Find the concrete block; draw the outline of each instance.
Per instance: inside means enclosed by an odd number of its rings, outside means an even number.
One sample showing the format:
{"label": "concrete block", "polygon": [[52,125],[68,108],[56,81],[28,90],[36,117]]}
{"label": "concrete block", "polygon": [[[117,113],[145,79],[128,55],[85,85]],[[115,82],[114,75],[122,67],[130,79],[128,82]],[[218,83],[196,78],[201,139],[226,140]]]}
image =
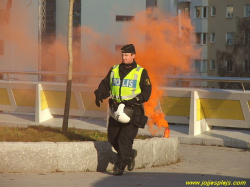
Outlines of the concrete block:
{"label": "concrete block", "polygon": [[58,149],[57,153],[58,161],[58,170],[61,171],[67,172],[80,171],[106,171],[107,168],[112,169],[112,168],[111,164],[108,168],[109,163],[114,163],[115,156],[116,154],[112,149],[109,143],[107,142],[97,142],[87,141],[89,142],[84,142],[58,143]]}
{"label": "concrete block", "polygon": [[179,140],[181,144],[188,144],[193,145],[191,144],[202,145],[203,144],[203,140],[199,138],[194,138],[190,136],[191,137],[179,137]]}
{"label": "concrete block", "polygon": [[153,157],[152,166],[156,166],[163,165],[163,163],[167,163],[166,156],[166,147],[168,142],[165,142],[165,139],[161,138],[154,138],[153,140],[152,138],[153,144]]}
{"label": "concrete block", "polygon": [[139,140],[135,141],[134,146],[134,148],[138,150],[138,155],[136,158],[136,163],[135,168],[142,168],[156,166],[164,165],[174,163],[176,163],[178,158],[179,148],[179,141],[177,137],[173,137],[169,138],[154,138],[143,140],[144,141]]}
{"label": "concrete block", "polygon": [[135,140],[134,142],[133,149],[136,149],[138,153],[137,156],[135,160],[136,161],[135,168],[148,168],[152,166],[153,156],[153,141],[151,139],[147,139],[145,140]]}
{"label": "concrete block", "polygon": [[0,151],[0,172],[55,172],[57,168],[57,164],[56,151],[57,145],[54,143],[47,142],[31,143],[22,143],[24,142],[16,143],[12,143],[2,142],[4,143],[0,143],[1,150]]}
{"label": "concrete block", "polygon": [[221,139],[203,139],[203,145],[212,146],[223,146],[223,140]]}
{"label": "concrete block", "polygon": [[[0,143],[1,150],[0,155],[0,172],[21,172],[40,173],[61,171],[64,172],[100,171],[113,170],[113,165],[116,161],[117,154],[108,142],[103,142],[87,141],[85,142],[66,142],[54,143],[50,142],[28,143],[8,143],[6,142]],[[138,153],[136,160],[136,164],[135,168],[140,168],[164,165],[177,162],[179,149],[179,142],[177,137],[171,137],[169,138],[154,138],[143,140],[135,140],[133,148],[137,149]]]}
{"label": "concrete block", "polygon": [[179,153],[180,143],[177,137],[169,139],[169,141],[166,147],[166,164],[172,164],[177,162],[178,161]]}
{"label": "concrete block", "polygon": [[249,148],[249,142],[248,142],[241,140],[236,140],[235,143],[235,147],[240,148],[245,148],[243,149]]}

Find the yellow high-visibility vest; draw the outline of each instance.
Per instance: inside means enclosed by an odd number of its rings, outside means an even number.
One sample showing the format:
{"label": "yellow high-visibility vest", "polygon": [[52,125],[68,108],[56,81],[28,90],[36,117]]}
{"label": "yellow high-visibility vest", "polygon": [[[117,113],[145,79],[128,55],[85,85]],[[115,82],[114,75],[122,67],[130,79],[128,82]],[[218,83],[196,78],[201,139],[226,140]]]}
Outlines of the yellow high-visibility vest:
{"label": "yellow high-visibility vest", "polygon": [[120,102],[124,100],[129,100],[135,97],[139,94],[141,93],[140,85],[139,85],[141,77],[142,72],[144,68],[140,67],[142,66],[137,65],[137,67],[132,70],[131,70],[129,74],[125,76],[123,80],[120,79],[119,72],[119,65],[115,65],[112,70],[110,77],[110,82],[111,94],[112,98],[116,100],[118,102]]}

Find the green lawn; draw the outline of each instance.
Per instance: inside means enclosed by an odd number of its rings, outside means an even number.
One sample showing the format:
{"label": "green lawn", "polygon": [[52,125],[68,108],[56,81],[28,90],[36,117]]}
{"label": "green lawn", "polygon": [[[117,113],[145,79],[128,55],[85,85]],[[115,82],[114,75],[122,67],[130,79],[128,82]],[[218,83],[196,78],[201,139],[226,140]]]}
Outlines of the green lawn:
{"label": "green lawn", "polygon": [[[80,129],[70,128],[68,129],[68,133],[67,135],[63,135],[61,129],[61,128],[48,127],[44,126],[30,126],[26,128],[0,126],[0,142],[39,142],[43,141],[54,142],[67,142],[88,141],[107,141],[107,133],[96,131]],[[143,139],[150,138],[149,136],[141,136],[139,135],[135,138],[139,139]]]}

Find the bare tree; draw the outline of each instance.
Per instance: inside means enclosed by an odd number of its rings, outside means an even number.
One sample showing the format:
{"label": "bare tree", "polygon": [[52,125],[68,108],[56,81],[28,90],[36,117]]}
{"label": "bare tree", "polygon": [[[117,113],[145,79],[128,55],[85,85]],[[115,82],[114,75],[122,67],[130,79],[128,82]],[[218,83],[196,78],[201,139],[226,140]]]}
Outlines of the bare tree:
{"label": "bare tree", "polygon": [[[216,56],[218,64],[218,76],[223,77],[250,77],[250,71],[244,71],[244,68],[242,63],[237,63],[237,61],[243,62],[247,60],[250,60],[250,18],[241,18],[237,17],[236,20],[236,31],[237,32],[233,33],[234,37],[233,47],[227,49],[227,51],[223,51],[217,50],[216,52]],[[239,83],[220,83],[220,88],[229,89],[242,89],[242,85]],[[230,61],[232,66],[228,68],[225,64],[225,61]],[[250,84],[245,84],[245,89],[250,89]],[[250,66],[249,68],[247,64],[245,67],[246,70],[250,70]]]}
{"label": "bare tree", "polygon": [[62,129],[62,133],[65,134],[67,134],[68,127],[68,123],[70,106],[71,96],[72,78],[72,71],[73,59],[72,42],[72,31],[73,23],[72,25],[73,15],[73,10],[74,0],[69,0],[69,4],[68,25],[68,55],[69,59],[68,68],[68,74],[66,92],[65,106],[64,113]]}

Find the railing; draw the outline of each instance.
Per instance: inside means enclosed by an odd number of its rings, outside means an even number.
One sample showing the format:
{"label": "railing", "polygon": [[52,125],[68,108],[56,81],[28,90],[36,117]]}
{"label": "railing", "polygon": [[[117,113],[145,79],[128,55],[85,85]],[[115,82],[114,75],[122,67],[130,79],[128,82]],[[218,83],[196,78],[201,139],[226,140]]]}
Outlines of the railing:
{"label": "railing", "polygon": [[[169,75],[164,77],[165,78],[171,80],[169,79],[176,80],[183,80],[188,81],[186,80],[193,81],[202,81],[221,82],[232,82],[241,83],[242,87],[242,88],[245,92],[245,88],[243,83],[250,83],[250,78],[236,77],[218,77],[206,76],[208,77],[202,76],[173,76]],[[0,74],[6,74],[7,76],[7,80],[11,80],[11,79],[9,75],[14,74],[27,75],[50,76],[67,76],[67,73],[65,72],[44,71],[8,71],[0,70]],[[81,73],[73,72],[73,77],[100,77],[100,78],[105,76],[104,74],[102,75],[98,75],[87,73]],[[14,78],[13,80],[19,80]]]}
{"label": "railing", "polygon": [[199,76],[165,76],[166,79],[183,80],[188,80],[192,81],[190,80],[197,81],[204,81],[221,82],[232,82],[241,83],[242,87],[242,88],[245,92],[245,88],[243,83],[250,83],[250,78],[236,77],[213,77],[207,76],[209,77]]}

